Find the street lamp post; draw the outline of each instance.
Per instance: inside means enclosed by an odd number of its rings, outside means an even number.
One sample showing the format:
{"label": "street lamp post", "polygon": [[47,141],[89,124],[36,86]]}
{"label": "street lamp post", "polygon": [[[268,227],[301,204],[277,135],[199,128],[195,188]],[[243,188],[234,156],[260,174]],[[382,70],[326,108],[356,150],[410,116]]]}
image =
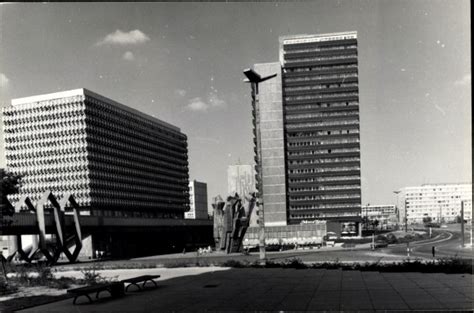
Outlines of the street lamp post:
{"label": "street lamp post", "polygon": [[264,261],[266,258],[265,237],[264,212],[263,193],[262,150],[260,116],[259,93],[259,83],[277,76],[277,74],[270,75],[262,78],[258,73],[251,69],[245,69],[243,72],[246,77],[245,82],[251,83],[252,90],[254,98],[255,122],[257,146],[257,152],[258,184],[257,182],[258,190],[257,205],[259,208],[259,215],[258,219],[259,223],[259,248],[260,260]]}
{"label": "street lamp post", "polygon": [[461,204],[461,229],[462,245],[463,249],[465,246],[465,236],[464,231],[465,233],[464,226],[464,202],[462,199]]}

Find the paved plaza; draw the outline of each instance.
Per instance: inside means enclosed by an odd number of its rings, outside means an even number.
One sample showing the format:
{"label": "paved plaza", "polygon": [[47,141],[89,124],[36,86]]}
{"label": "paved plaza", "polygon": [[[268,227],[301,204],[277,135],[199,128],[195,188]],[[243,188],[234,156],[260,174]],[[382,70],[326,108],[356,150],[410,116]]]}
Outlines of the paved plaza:
{"label": "paved plaza", "polygon": [[[90,305],[85,298],[81,298],[76,306],[69,299],[27,309],[20,312],[171,312],[240,311],[310,311],[329,312],[333,311],[352,312],[459,311],[473,311],[473,276],[469,274],[419,273],[388,273],[317,269],[247,268],[210,268],[183,268],[167,269],[163,268],[130,270],[109,270],[101,272],[104,277],[114,277],[121,279],[146,274],[158,274],[162,276],[158,281],[160,287],[139,292],[128,292],[124,298],[112,299],[104,293],[99,300]],[[72,276],[70,271],[56,274]]]}

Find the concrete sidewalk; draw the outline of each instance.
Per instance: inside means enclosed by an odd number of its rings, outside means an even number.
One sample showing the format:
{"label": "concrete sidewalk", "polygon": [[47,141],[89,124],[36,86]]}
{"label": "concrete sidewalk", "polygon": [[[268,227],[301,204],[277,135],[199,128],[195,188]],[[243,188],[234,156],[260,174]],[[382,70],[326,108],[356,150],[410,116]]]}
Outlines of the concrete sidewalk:
{"label": "concrete sidewalk", "polygon": [[[287,269],[275,268],[259,269],[253,268],[217,270],[208,267],[208,272],[198,269],[186,268],[188,275],[167,275],[167,271],[179,272],[186,269],[163,269],[153,269],[133,270],[137,276],[145,273],[160,274],[166,279],[159,279],[159,287],[141,292],[130,292],[123,298],[113,300],[104,294],[102,298],[92,304],[88,304],[86,299],[79,300],[77,305],[73,305],[70,299],[28,309],[20,312],[171,312],[239,311],[341,311],[345,312],[430,311],[471,311],[473,307],[473,278],[472,274],[388,273],[314,269]],[[129,276],[132,270],[108,270],[106,276]]]}

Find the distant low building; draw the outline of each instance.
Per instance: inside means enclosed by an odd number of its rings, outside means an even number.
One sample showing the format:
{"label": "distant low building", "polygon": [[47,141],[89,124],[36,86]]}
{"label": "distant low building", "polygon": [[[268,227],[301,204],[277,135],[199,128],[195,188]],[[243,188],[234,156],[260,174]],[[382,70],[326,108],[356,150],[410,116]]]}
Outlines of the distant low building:
{"label": "distant low building", "polygon": [[255,192],[256,188],[255,175],[255,171],[252,165],[248,165],[237,164],[235,165],[229,165],[227,170],[228,190],[228,194],[232,195],[236,193],[242,198],[249,195],[251,193]]}
{"label": "distant low building", "polygon": [[377,227],[383,229],[388,229],[395,226],[398,222],[397,210],[395,205],[367,205],[362,207],[362,218],[367,220],[369,225],[373,225],[373,222],[378,221]]}
{"label": "distant low building", "polygon": [[187,212],[185,212],[185,219],[208,219],[208,211],[207,188],[207,184],[203,182],[199,182],[194,180],[189,183],[190,205],[190,210]]}
{"label": "distant low building", "polygon": [[464,220],[472,220],[472,183],[460,183],[458,184],[428,184],[420,186],[408,187],[404,187],[398,191],[398,198],[399,218],[401,223],[404,223],[406,214],[408,224],[418,223],[422,223],[429,220],[438,223],[444,223],[455,222],[459,220],[461,215],[461,203],[464,202]]}

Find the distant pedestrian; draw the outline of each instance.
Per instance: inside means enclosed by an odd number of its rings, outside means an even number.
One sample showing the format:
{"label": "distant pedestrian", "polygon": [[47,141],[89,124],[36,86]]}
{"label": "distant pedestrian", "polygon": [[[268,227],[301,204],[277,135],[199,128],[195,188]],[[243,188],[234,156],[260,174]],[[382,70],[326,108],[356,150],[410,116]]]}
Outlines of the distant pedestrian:
{"label": "distant pedestrian", "polygon": [[435,251],[436,253],[435,249],[435,246],[432,246],[432,253],[433,259],[435,256]]}

